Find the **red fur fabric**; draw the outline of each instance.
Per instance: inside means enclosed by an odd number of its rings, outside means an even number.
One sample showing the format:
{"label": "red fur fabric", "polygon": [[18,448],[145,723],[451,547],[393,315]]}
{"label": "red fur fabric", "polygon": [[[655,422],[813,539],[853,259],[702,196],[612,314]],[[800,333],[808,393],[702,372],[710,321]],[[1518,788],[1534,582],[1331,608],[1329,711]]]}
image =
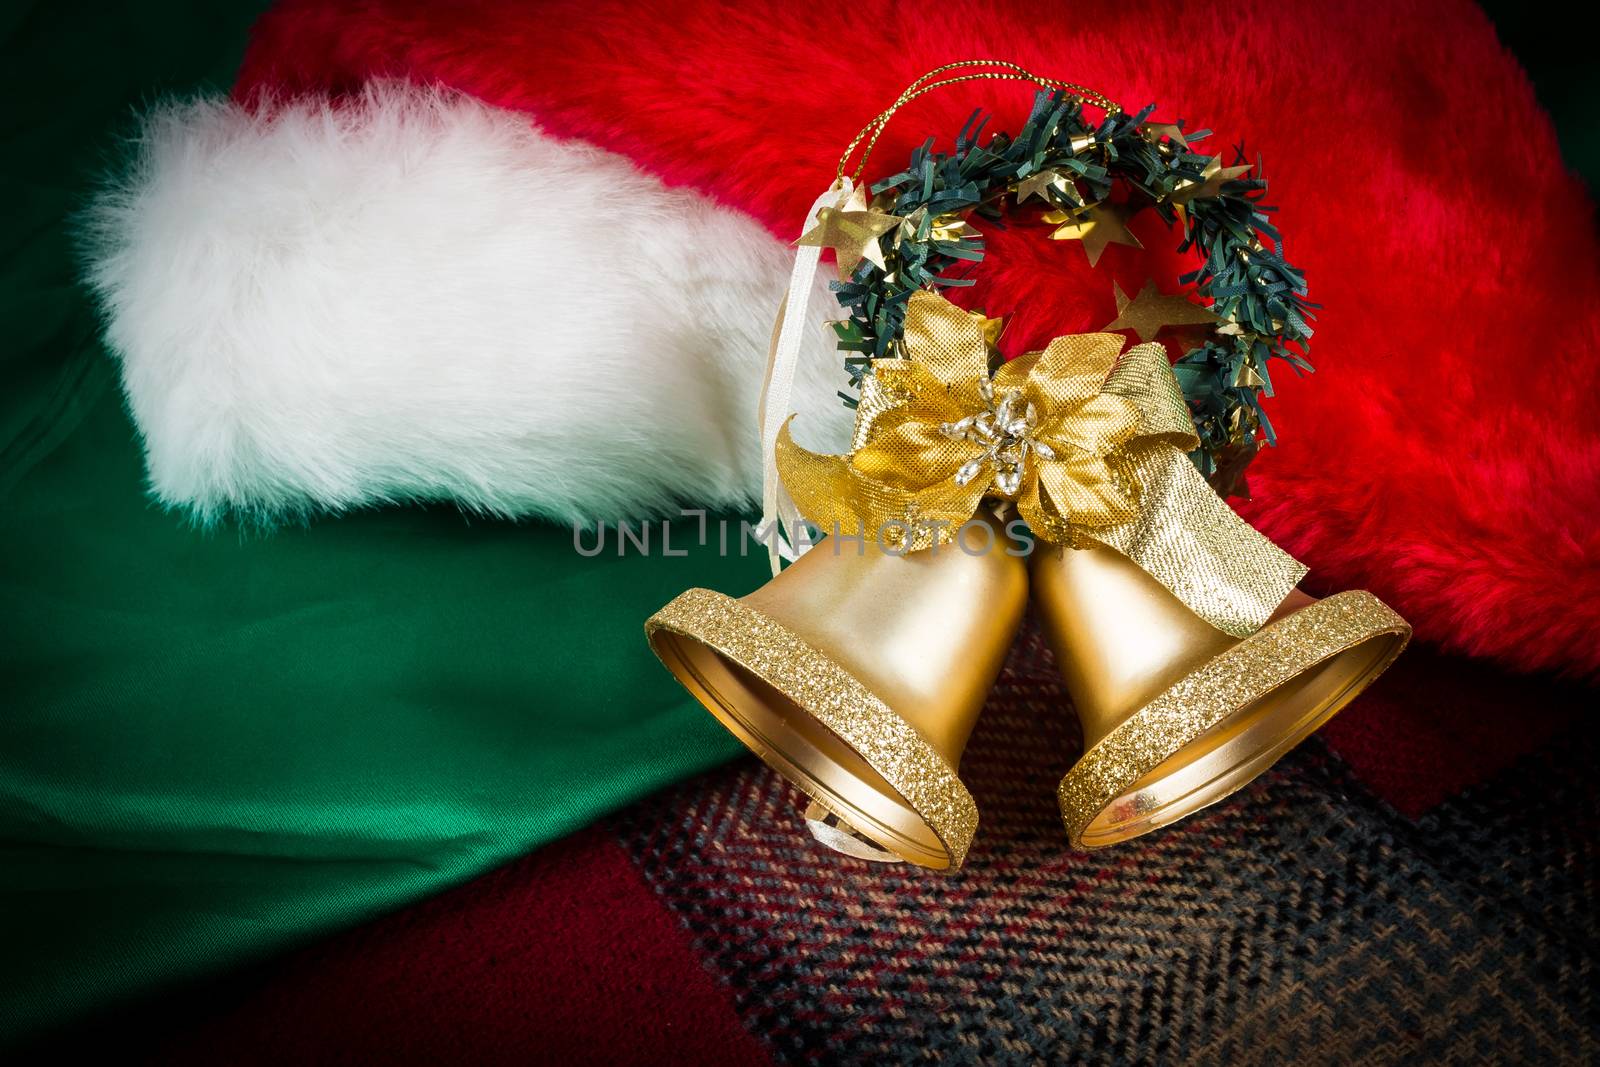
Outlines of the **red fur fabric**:
{"label": "red fur fabric", "polygon": [[[1122,2],[1088,8],[967,0],[922,4],[580,0],[570,3],[293,0],[262,19],[237,91],[351,89],[377,73],[438,82],[535,115],[553,132],[587,139],[626,154],[673,183],[688,183],[754,215],[784,239],[794,237],[806,205],[830,180],[841,147],[914,76],[952,59],[995,55],[1098,88],[1130,108],[1159,102],[1157,117],[1214,129],[1213,152],[1239,143],[1263,157],[1289,250],[1325,308],[1311,354],[1318,373],[1300,381],[1281,364],[1270,412],[1283,440],[1253,467],[1249,519],[1313,567],[1312,590],[1368,586],[1411,618],[1421,638],[1521,668],[1600,674],[1600,535],[1600,430],[1596,341],[1600,286],[1591,206],[1580,182],[1564,170],[1551,125],[1482,13],[1460,0],[1386,4],[1252,2],[1200,9],[1175,2]],[[1005,343],[1016,352],[1058,333],[1098,329],[1114,318],[1112,277],[1130,291],[1150,275],[1171,291],[1181,266],[1157,220],[1146,212],[1139,231],[1151,253],[1114,247],[1092,272],[1078,246],[1019,229],[993,234],[978,287],[957,296],[992,313],[1016,314]],[[914,144],[935,133],[946,144],[977,104],[997,113],[991,129],[1016,129],[1031,93],[1022,86],[976,82],[923,97],[896,119],[873,157],[868,178],[899,170]],[[604,202],[605,189],[572,189],[574,203]]]}

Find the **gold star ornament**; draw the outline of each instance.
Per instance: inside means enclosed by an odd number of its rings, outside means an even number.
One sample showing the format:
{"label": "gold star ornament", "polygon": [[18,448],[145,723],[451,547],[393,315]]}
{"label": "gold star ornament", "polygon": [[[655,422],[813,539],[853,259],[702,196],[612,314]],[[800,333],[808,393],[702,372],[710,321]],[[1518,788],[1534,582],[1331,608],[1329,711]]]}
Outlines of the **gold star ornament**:
{"label": "gold star ornament", "polygon": [[1197,197],[1211,198],[1218,195],[1223,183],[1245,176],[1252,168],[1250,164],[1222,168],[1219,157],[1211,157],[1200,180],[1192,180],[1173,191],[1169,198],[1171,202],[1181,207]]}
{"label": "gold star ornament", "polygon": [[828,248],[835,250],[839,277],[843,280],[849,278],[864,258],[882,270],[887,269],[879,237],[900,226],[903,221],[900,217],[871,210],[867,205],[865,187],[857,187],[842,208],[824,207],[817,213],[817,225],[796,240],[795,245]]}
{"label": "gold star ornament", "polygon": [[1180,126],[1174,123],[1158,122],[1146,122],[1142,127],[1151,140],[1158,141],[1164,136],[1182,147],[1185,151],[1189,150],[1189,145]]}
{"label": "gold star ornament", "polygon": [[1048,203],[1053,203],[1046,193],[1051,190],[1058,194],[1058,198],[1082,206],[1083,200],[1072,180],[1058,170],[1046,168],[1017,181],[1011,188],[1019,205],[1036,195]]}
{"label": "gold star ornament", "polygon": [[978,231],[965,221],[960,212],[953,212],[928,218],[927,207],[919,207],[908,216],[898,219],[894,242],[897,247],[904,240],[916,240],[926,220],[927,228],[925,240],[935,242],[954,242],[979,236]]}
{"label": "gold star ornament", "polygon": [[1143,247],[1139,240],[1128,230],[1127,223],[1143,206],[1101,203],[1073,212],[1058,210],[1045,214],[1042,220],[1058,226],[1050,235],[1051,240],[1081,240],[1091,266],[1096,265],[1107,244],[1114,243],[1137,248]]}
{"label": "gold star ornament", "polygon": [[1168,295],[1160,293],[1153,280],[1147,280],[1137,296],[1130,299],[1117,283],[1113,283],[1118,312],[1117,318],[1104,327],[1105,332],[1132,329],[1141,341],[1152,341],[1164,327],[1216,323],[1218,317],[1208,309],[1192,303],[1181,295]]}

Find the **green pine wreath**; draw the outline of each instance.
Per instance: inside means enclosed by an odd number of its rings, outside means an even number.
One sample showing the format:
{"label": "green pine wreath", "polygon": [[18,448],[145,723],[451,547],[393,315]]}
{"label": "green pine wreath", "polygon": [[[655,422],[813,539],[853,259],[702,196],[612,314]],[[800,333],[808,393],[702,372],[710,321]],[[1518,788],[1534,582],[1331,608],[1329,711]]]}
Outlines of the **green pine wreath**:
{"label": "green pine wreath", "polygon": [[866,257],[834,290],[850,317],[834,325],[854,389],[875,359],[892,355],[901,335],[907,299],[918,289],[972,286],[971,269],[984,258],[983,235],[970,222],[977,218],[1001,226],[1018,211],[1018,183],[1024,183],[1054,211],[1045,220],[1068,223],[1112,202],[1113,190],[1121,184],[1131,206],[1148,206],[1183,235],[1178,251],[1194,251],[1200,266],[1178,280],[1191,284],[1216,317],[1216,329],[1204,342],[1184,353],[1173,368],[1190,407],[1201,446],[1190,456],[1220,493],[1234,492],[1258,445],[1257,429],[1271,445],[1277,438],[1260,399],[1272,395],[1270,364],[1275,357],[1306,373],[1313,315],[1304,276],[1284,258],[1282,236],[1269,218],[1275,209],[1261,202],[1267,187],[1259,162],[1248,167],[1242,148],[1235,148],[1235,166],[1223,168],[1220,158],[1192,150],[1211,131],[1148,122],[1155,105],[1131,114],[1111,106],[1098,126],[1089,124],[1081,98],[1060,89],[1042,89],[1036,96],[1027,122],[1014,137],[1001,131],[978,143],[988,119],[980,109],[963,126],[950,153],[934,152],[932,138],[914,150],[906,169],[871,185],[872,209],[904,220],[877,239],[882,265]]}

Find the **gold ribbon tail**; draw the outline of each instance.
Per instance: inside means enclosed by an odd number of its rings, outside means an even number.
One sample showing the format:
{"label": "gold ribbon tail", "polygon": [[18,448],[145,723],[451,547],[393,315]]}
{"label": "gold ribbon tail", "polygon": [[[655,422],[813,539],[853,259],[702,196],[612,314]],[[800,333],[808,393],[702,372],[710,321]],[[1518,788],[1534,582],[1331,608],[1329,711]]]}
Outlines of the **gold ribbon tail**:
{"label": "gold ribbon tail", "polygon": [[1140,435],[1121,453],[1121,469],[1139,487],[1139,514],[1134,520],[1117,526],[1100,528],[1074,527],[1075,531],[1123,554],[1154,577],[1199,616],[1230,635],[1242,637],[1259,630],[1306,573],[1307,568],[1241,519],[1205,480],[1185,454],[1199,445],[1187,406],[1161,344],[1139,344],[1123,355],[1102,390],[1133,399],[1141,415]]}
{"label": "gold ribbon tail", "polygon": [[1241,519],[1213,490],[1186,455],[1168,444],[1135,448],[1128,456],[1130,473],[1139,486],[1141,506],[1137,519],[1119,526],[1097,529],[1078,527],[1077,531],[1123,554],[1155,578],[1201,618],[1232,636],[1245,637],[1261,628],[1306,573],[1307,568]]}

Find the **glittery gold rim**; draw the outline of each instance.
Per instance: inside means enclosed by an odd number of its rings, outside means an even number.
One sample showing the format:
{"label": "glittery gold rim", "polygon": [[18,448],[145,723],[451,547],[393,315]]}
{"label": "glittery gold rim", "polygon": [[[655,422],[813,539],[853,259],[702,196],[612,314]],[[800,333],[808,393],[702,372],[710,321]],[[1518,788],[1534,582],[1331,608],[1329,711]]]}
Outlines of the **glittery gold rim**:
{"label": "glittery gold rim", "polygon": [[[949,855],[949,870],[961,866],[976,830],[979,815],[973,798],[949,764],[910,726],[849,672],[776,621],[734,599],[711,590],[695,588],[680,595],[645,622],[647,637],[661,630],[704,644],[773,686],[846,743],[895,790],[902,802],[928,825]],[[836,807],[814,782],[802,780],[776,764],[775,768],[830,811]],[[724,706],[711,711],[745,721],[736,709]]]}
{"label": "glittery gold rim", "polygon": [[1061,781],[1057,795],[1069,838],[1074,848],[1088,848],[1082,838],[1095,818],[1158,766],[1220,722],[1314,666],[1384,634],[1399,638],[1390,650],[1345,689],[1321,718],[1329,718],[1378,677],[1402,651],[1412,631],[1404,619],[1368,592],[1351,590],[1314,603],[1257,631],[1190,674],[1128,718],[1085,753]]}

